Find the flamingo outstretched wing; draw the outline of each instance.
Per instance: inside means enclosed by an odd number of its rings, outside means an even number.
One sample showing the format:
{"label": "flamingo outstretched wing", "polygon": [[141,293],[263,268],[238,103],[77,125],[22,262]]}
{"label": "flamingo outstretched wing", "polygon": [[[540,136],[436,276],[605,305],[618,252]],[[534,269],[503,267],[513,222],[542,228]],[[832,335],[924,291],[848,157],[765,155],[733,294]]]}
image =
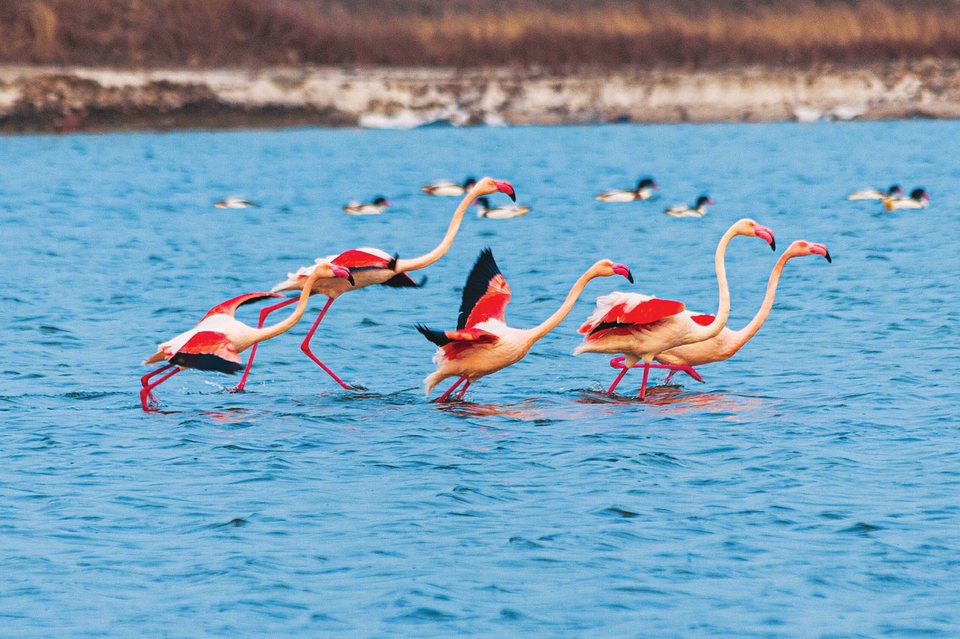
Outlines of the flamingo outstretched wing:
{"label": "flamingo outstretched wing", "polygon": [[170,363],[188,368],[232,374],[243,368],[240,357],[233,344],[224,334],[212,331],[200,331],[194,335],[169,359]]}
{"label": "flamingo outstretched wing", "polygon": [[362,248],[358,249],[350,249],[337,255],[322,259],[317,261],[325,261],[354,270],[359,270],[375,268],[382,269],[394,269],[396,264],[397,257],[388,254],[378,249],[370,248]]}
{"label": "flamingo outstretched wing", "polygon": [[428,277],[424,276],[418,283],[414,280],[406,273],[399,273],[381,284],[384,286],[399,288],[407,287],[418,288],[422,287],[426,282]]}
{"label": "flamingo outstretched wing", "polygon": [[491,249],[487,248],[482,251],[468,277],[464,288],[457,326],[458,330],[473,327],[482,322],[492,319],[505,323],[505,310],[511,298],[510,288],[495,262]]}
{"label": "flamingo outstretched wing", "polygon": [[286,297],[280,293],[266,292],[254,292],[238,296],[225,301],[211,308],[201,320],[213,315],[224,314],[234,317],[236,311],[240,306],[252,303],[262,299],[269,298]]}
{"label": "flamingo outstretched wing", "polygon": [[685,306],[682,302],[657,298],[643,295],[622,293],[612,293],[597,299],[597,309],[577,331],[583,334],[592,335],[603,330],[628,326],[650,324],[675,315],[685,310]]}

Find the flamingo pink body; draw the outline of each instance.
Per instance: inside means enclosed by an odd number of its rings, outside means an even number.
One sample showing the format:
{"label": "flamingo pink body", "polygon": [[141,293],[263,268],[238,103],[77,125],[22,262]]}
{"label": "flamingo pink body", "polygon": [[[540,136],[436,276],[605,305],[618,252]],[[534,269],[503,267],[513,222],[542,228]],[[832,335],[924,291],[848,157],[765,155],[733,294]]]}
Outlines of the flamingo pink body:
{"label": "flamingo pink body", "polygon": [[[712,338],[698,342],[677,347],[658,354],[655,359],[660,363],[678,366],[696,366],[726,360],[734,355],[757,333],[766,320],[774,304],[778,283],[784,267],[790,259],[810,255],[819,255],[832,262],[827,246],[803,240],[794,241],[778,260],[771,273],[762,305],[752,320],[743,328],[737,331],[732,330],[725,326],[720,333]],[[673,376],[674,370],[667,375],[667,382]],[[712,316],[703,316],[712,320]]]}
{"label": "flamingo pink body", "polygon": [[578,330],[585,335],[584,340],[574,351],[575,355],[587,352],[624,354],[624,369],[607,392],[612,392],[628,370],[640,361],[644,361],[644,374],[639,397],[644,398],[650,367],[675,368],[666,364],[651,364],[658,354],[675,347],[712,338],[722,330],[728,318],[730,301],[724,265],[725,251],[732,238],[739,235],[759,237],[775,248],[773,233],[767,228],[745,217],[733,224],[720,240],[715,255],[715,265],[719,289],[719,306],[717,315],[705,323],[702,315],[688,311],[682,302],[631,293],[617,292],[598,298],[596,310]]}
{"label": "flamingo pink body", "polygon": [[[237,320],[234,313],[240,306],[267,298],[283,297],[277,293],[256,292],[238,296],[213,307],[196,326],[159,345],[157,351],[145,360],[144,365],[166,361],[170,363],[142,377],[140,397],[144,411],[148,411],[152,390],[181,370],[189,368],[233,374],[243,367],[239,354],[254,345],[283,333],[293,327],[301,318],[306,309],[308,294],[304,293],[300,296],[298,306],[290,316],[273,326],[253,328]],[[343,267],[319,263],[308,280],[310,285],[321,278],[341,278],[348,282],[352,279],[350,271]],[[152,384],[148,381],[156,375],[170,369],[175,369]]]}
{"label": "flamingo pink body", "polygon": [[[400,288],[421,286],[424,282],[417,283],[406,273],[424,268],[439,260],[451,247],[465,213],[475,198],[498,192],[503,192],[515,200],[515,190],[509,182],[485,177],[472,186],[458,206],[452,218],[445,236],[438,246],[425,255],[411,259],[401,259],[378,249],[369,247],[349,250],[317,260],[317,264],[327,262],[349,268],[354,276],[356,286],[342,286],[340,282],[317,280],[309,293],[326,295],[328,299],[301,344],[301,350],[343,388],[349,390],[353,389],[320,360],[310,349],[310,342],[332,302],[345,292],[377,284]],[[272,291],[302,290],[314,267],[308,266],[288,275],[288,279],[274,286]],[[235,391],[243,391],[256,353],[255,347],[250,356],[246,369]],[[260,321],[261,325],[272,311],[292,303],[294,298],[262,309]]]}
{"label": "flamingo pink body", "polygon": [[495,262],[491,251],[487,249],[481,253],[467,280],[464,290],[457,330],[435,331],[419,325],[418,329],[426,338],[440,347],[433,359],[438,369],[425,379],[425,391],[428,396],[437,384],[450,377],[458,377],[458,381],[436,400],[442,402],[463,382],[468,382],[457,396],[462,398],[467,388],[475,381],[520,361],[537,341],[556,327],[569,313],[588,282],[595,278],[619,274],[633,281],[629,269],[624,265],[605,260],[598,261],[577,280],[559,309],[539,326],[529,329],[518,329],[506,325],[505,311],[511,296],[510,288]]}

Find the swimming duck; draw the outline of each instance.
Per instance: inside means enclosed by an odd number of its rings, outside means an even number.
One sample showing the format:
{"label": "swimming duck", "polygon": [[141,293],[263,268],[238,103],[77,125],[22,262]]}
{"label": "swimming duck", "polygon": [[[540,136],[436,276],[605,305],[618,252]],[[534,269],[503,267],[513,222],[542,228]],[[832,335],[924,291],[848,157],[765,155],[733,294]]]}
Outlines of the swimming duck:
{"label": "swimming duck", "polygon": [[604,202],[627,202],[639,200],[646,200],[650,198],[654,189],[659,189],[659,186],[650,178],[645,178],[640,180],[635,190],[620,190],[610,191],[597,195],[596,200]]}
{"label": "swimming duck", "polygon": [[912,191],[909,197],[884,197],[883,202],[884,206],[887,211],[902,209],[918,209],[927,208],[930,197],[923,188],[917,188]]}
{"label": "swimming duck", "polygon": [[474,205],[479,207],[477,214],[477,218],[506,219],[525,215],[530,212],[530,207],[516,204],[498,206],[491,208],[487,197],[480,197],[475,201]]}
{"label": "swimming duck", "polygon": [[708,196],[703,195],[698,198],[694,207],[683,205],[676,205],[665,210],[664,213],[673,217],[680,218],[702,218],[707,214],[706,205],[713,205],[714,203]]}
{"label": "swimming duck", "polygon": [[903,191],[899,185],[893,184],[886,192],[876,189],[865,189],[859,190],[849,195],[847,199],[851,201],[860,200],[882,200],[886,198],[890,198],[903,195]]}
{"label": "swimming duck", "polygon": [[371,203],[362,203],[354,201],[343,207],[343,210],[350,215],[377,215],[382,214],[384,208],[391,206],[390,202],[380,195]]}
{"label": "swimming duck", "polygon": [[428,185],[422,187],[422,190],[425,194],[433,196],[462,196],[476,184],[475,178],[468,178],[461,186],[449,180],[440,180]]}
{"label": "swimming duck", "polygon": [[255,202],[234,196],[231,196],[214,204],[215,208],[227,209],[225,208],[234,209],[239,209],[258,206]]}

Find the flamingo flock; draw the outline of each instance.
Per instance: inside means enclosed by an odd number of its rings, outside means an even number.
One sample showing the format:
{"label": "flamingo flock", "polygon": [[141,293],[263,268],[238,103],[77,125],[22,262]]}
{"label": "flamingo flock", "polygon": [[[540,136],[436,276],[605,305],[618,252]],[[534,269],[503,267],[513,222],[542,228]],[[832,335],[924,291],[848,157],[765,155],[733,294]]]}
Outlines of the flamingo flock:
{"label": "flamingo flock", "polygon": [[[468,179],[462,184],[442,181],[423,187],[424,194],[439,196],[463,196],[452,215],[446,232],[435,248],[420,257],[402,258],[398,254],[371,247],[352,248],[316,259],[314,263],[290,273],[269,291],[241,294],[211,308],[194,327],[159,345],[143,364],[164,364],[141,377],[140,399],[143,410],[149,412],[159,405],[153,390],[186,368],[232,374],[243,370],[239,383],[230,391],[244,392],[259,344],[287,332],[304,317],[311,295],[320,294],[327,298],[301,343],[301,351],[343,389],[356,391],[319,358],[310,346],[331,304],[342,294],[375,285],[412,289],[423,287],[427,278],[415,281],[409,273],[429,267],[448,254],[470,205],[480,206],[480,217],[502,219],[524,215],[530,208],[517,205],[491,207],[489,197],[501,192],[516,203],[516,191],[509,181],[487,177],[478,180]],[[730,297],[725,268],[725,253],[730,242],[738,236],[759,238],[776,251],[773,230],[745,217],[734,223],[720,238],[713,258],[720,300],[715,315],[688,310],[684,302],[631,292],[611,292],[597,297],[596,308],[579,329],[584,338],[572,354],[601,353],[616,355],[609,364],[620,372],[606,392],[612,395],[632,367],[644,368],[638,396],[641,401],[646,397],[651,369],[667,369],[666,384],[679,371],[700,382],[704,381],[694,367],[733,357],[759,330],[773,308],[777,286],[786,262],[800,256],[819,255],[832,262],[826,246],[804,240],[795,240],[774,265],[760,311],[742,330],[734,331],[725,326],[730,312]],[[634,285],[634,278],[628,265],[604,259],[594,262],[574,283],[559,308],[539,325],[524,329],[508,326],[505,314],[512,292],[490,248],[480,253],[464,284],[455,330],[437,330],[418,323],[415,329],[438,348],[433,359],[437,369],[423,380],[426,395],[446,379],[456,379],[435,401],[461,400],[476,381],[521,361],[537,342],[564,322],[591,280],[619,275]],[[605,192],[596,198],[605,202],[625,202],[648,199],[659,186],[650,178],[643,178],[633,190]],[[238,307],[271,299],[281,300],[260,310],[258,326],[252,328],[234,318]],[[673,217],[702,217],[710,198],[702,196],[694,207],[675,207],[666,211]],[[351,203],[353,215],[377,214],[390,204],[382,196],[370,204]],[[295,303],[296,307],[284,320],[265,327],[269,314]],[[876,191],[885,201],[901,191],[896,185],[885,192]],[[850,199],[866,199],[874,194],[863,191]],[[239,355],[249,349],[250,353],[245,367]],[[286,291],[299,292],[293,297],[284,297]]]}

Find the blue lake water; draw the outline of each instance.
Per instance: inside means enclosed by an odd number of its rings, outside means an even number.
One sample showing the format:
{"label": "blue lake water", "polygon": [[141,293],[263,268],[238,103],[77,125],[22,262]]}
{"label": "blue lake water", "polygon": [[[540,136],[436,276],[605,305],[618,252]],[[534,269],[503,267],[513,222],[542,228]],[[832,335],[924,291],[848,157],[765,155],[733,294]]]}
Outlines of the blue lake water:
{"label": "blue lake water", "polygon": [[[0,619],[4,636],[302,636],[793,637],[956,636],[960,623],[960,335],[959,122],[626,126],[408,131],[295,131],[0,138]],[[315,257],[362,245],[418,256],[439,242],[458,199],[425,197],[421,183],[471,175],[510,179],[531,215],[497,222],[468,216],[450,254],[429,269],[423,290],[365,289],[335,301],[313,343],[318,356],[365,392],[344,392],[299,352],[300,341],[324,299],[314,298],[304,323],[260,348],[246,394],[223,392],[237,380],[211,373],[184,372],[157,389],[162,412],[143,414],[137,394],[143,359],[162,341],[190,327],[214,304],[245,291],[265,290]],[[780,252],[796,238],[826,243],[835,262],[811,255],[788,263],[773,313],[761,332],[732,360],[700,368],[707,382],[655,388],[645,403],[632,399],[641,373],[630,374],[613,400],[596,393],[616,376],[603,355],[570,356],[597,295],[623,289],[683,300],[691,308],[712,313],[718,303],[711,255],[725,228],[744,215],[773,228]],[[637,284],[618,278],[594,280],[568,320],[518,364],[475,384],[462,404],[430,405],[421,390],[435,348],[413,329],[418,321],[440,329],[455,327],[460,289],[479,250],[490,246],[514,292],[507,321],[521,327],[537,324],[555,309],[580,273],[602,256],[631,265]],[[727,253],[735,329],[754,315],[776,257],[760,239],[736,238]],[[882,213],[877,202],[846,202],[848,191],[894,183],[932,193],[929,210]],[[613,205],[593,201],[601,190],[631,186],[646,174],[660,182],[659,201]],[[661,214],[666,205],[693,202],[704,191],[717,202],[704,220],[677,220]],[[396,205],[380,217],[348,217],[342,204],[383,194]],[[261,208],[219,211],[211,203],[230,194],[254,198]],[[237,316],[254,324],[258,309],[245,306]]]}

